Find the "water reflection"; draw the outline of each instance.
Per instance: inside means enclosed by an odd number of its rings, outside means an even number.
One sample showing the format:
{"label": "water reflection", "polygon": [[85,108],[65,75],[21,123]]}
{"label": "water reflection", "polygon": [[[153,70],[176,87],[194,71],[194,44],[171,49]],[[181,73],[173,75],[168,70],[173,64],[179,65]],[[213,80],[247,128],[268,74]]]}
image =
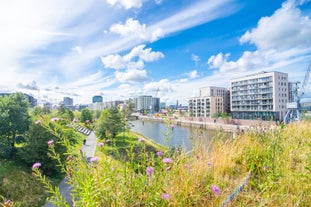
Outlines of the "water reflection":
{"label": "water reflection", "polygon": [[192,143],[194,140],[201,139],[203,144],[206,146],[210,144],[211,140],[220,132],[213,130],[200,129],[184,127],[176,125],[174,127],[168,126],[163,123],[138,120],[137,120],[130,122],[131,130],[142,134],[158,143],[162,145],[173,147],[181,147],[188,151],[192,150]]}

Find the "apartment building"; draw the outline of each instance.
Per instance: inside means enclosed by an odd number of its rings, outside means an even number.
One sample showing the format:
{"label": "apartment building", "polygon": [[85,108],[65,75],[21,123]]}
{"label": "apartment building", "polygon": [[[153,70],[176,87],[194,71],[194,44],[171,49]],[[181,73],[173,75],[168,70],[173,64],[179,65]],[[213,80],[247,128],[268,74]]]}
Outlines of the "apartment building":
{"label": "apartment building", "polygon": [[286,104],[289,98],[289,91],[288,74],[280,72],[272,71],[274,72],[263,72],[238,78],[232,79],[230,83],[231,90],[231,94],[230,98],[231,102],[231,113],[233,119],[246,119],[255,120],[259,119],[264,120],[272,120],[276,121],[279,120],[283,120],[287,110]]}
{"label": "apartment building", "polygon": [[225,88],[209,86],[210,87],[205,87],[200,89],[200,96],[189,99],[188,108],[189,113],[195,117],[208,117],[210,118],[219,113],[228,112],[230,109],[229,105],[230,103],[229,99],[230,95],[229,94],[229,90]]}
{"label": "apartment building", "polygon": [[135,109],[135,111],[138,111],[142,113],[145,111],[152,113],[158,112],[160,108],[160,98],[158,98],[150,96],[140,96],[136,98],[135,98],[132,100],[130,100],[134,103]]}

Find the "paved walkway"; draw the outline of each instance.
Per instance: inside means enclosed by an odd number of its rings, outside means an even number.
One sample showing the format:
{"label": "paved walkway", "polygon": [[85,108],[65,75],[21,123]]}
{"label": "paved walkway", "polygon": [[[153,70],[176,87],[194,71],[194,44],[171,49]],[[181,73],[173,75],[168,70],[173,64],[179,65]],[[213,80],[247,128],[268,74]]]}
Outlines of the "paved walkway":
{"label": "paved walkway", "polygon": [[[87,138],[85,143],[82,147],[82,151],[88,159],[89,158],[94,156],[97,144],[97,138],[94,132],[92,131]],[[67,178],[64,178],[60,184],[59,185],[59,189],[61,194],[67,201],[70,205],[71,206],[73,206],[72,201],[72,199],[70,195],[71,191],[71,187],[68,183],[67,185]],[[43,206],[45,207],[58,207],[50,203],[48,203]]]}

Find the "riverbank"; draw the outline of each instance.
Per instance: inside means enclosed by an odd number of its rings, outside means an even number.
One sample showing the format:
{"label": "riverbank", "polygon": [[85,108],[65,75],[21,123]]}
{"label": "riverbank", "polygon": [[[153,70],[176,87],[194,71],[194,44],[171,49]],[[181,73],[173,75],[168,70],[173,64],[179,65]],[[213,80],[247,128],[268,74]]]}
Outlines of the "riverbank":
{"label": "riverbank", "polygon": [[[224,123],[223,120],[219,119],[214,119],[213,122],[201,119],[201,120],[192,119],[180,118],[169,118],[170,124],[171,124],[188,127],[192,127],[201,129],[220,130],[233,133],[242,133],[247,130],[249,130],[257,126],[253,122],[252,124],[254,125],[240,125],[236,124]],[[169,122],[167,117],[158,117],[142,116],[138,116],[138,119],[144,121],[144,120],[165,123]],[[259,123],[257,122],[256,122],[258,127]]]}

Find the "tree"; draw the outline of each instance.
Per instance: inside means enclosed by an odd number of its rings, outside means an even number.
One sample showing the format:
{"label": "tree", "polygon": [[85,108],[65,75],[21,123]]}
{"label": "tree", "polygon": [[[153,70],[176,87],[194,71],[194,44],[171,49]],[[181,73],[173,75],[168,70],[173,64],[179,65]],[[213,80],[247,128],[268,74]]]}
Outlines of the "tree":
{"label": "tree", "polygon": [[85,108],[81,110],[81,115],[80,120],[82,123],[86,123],[87,119],[90,123],[91,122],[93,121],[93,115],[92,111],[86,108]]}
{"label": "tree", "polygon": [[103,111],[98,122],[97,131],[97,133],[100,138],[104,138],[107,137],[107,134],[110,134],[112,138],[115,138],[117,134],[123,131],[125,126],[125,122],[123,117],[122,116],[122,115],[116,107],[112,107]]}
{"label": "tree", "polygon": [[6,139],[7,146],[9,149],[10,159],[14,155],[15,151],[15,146],[16,138],[18,135],[22,135],[29,129],[30,121],[31,123],[29,112],[28,114],[29,104],[25,98],[24,94],[20,93],[16,93],[9,96],[0,99],[0,135],[2,139]]}

